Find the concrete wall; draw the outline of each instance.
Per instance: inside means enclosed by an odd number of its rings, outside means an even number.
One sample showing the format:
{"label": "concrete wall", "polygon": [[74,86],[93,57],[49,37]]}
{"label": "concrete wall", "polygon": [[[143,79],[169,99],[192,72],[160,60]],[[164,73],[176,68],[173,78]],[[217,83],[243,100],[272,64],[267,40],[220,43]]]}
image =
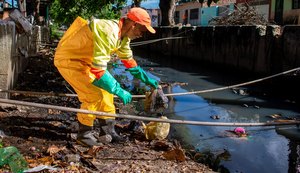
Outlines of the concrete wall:
{"label": "concrete wall", "polygon": [[156,28],[158,34],[152,35],[147,35],[146,39],[166,38],[167,37],[177,36],[187,37],[182,39],[166,40],[143,46],[148,53],[157,52],[163,55],[163,58],[174,58],[178,57],[193,60],[200,63],[205,62],[212,64],[253,73],[262,74],[270,74],[293,68],[300,66],[300,26],[286,26],[282,28],[278,26],[217,26],[213,27],[189,27],[179,28],[175,27],[171,28]]}
{"label": "concrete wall", "polygon": [[[40,44],[49,41],[49,30],[50,29],[38,26],[34,27],[31,37],[24,34],[17,34],[16,31],[15,23],[11,21],[7,22],[3,21],[0,21],[0,64],[0,89],[4,90],[8,90],[13,88],[17,80],[19,74],[26,68],[27,64],[27,56],[36,56],[39,48]],[[7,98],[10,96],[6,93],[0,93],[0,98]]]}
{"label": "concrete wall", "polygon": [[[14,81],[14,77],[18,71],[16,67],[18,66],[18,63],[14,63],[16,62],[18,58],[16,55],[17,54],[16,49],[16,40],[17,42],[15,35],[16,35],[15,24],[12,22],[0,22],[0,53],[1,51],[0,60],[0,85],[1,89],[7,89],[11,87],[13,85]],[[0,93],[1,94],[0,96],[6,98],[7,98],[7,94]]]}
{"label": "concrete wall", "polygon": [[32,56],[36,56],[36,54],[39,50],[40,46],[44,43],[49,43],[50,41],[50,29],[47,27],[38,26],[34,26],[32,31],[32,35],[30,37],[29,54]]}
{"label": "concrete wall", "polygon": [[282,58],[281,60],[283,64],[282,63],[282,68],[285,70],[289,69],[292,67],[300,67],[300,25],[296,26],[285,26],[283,29],[282,42],[281,40],[280,45],[282,48]]}

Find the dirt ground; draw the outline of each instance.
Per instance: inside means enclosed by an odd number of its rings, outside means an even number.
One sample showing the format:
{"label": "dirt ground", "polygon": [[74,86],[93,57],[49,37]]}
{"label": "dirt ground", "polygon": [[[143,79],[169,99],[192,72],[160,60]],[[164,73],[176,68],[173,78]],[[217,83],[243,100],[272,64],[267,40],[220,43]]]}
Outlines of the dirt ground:
{"label": "dirt ground", "polygon": [[[0,105],[0,132],[1,139],[0,144],[4,147],[11,146],[15,146],[25,158],[28,164],[28,168],[40,168],[37,172],[213,172],[209,167],[195,161],[201,157],[201,153],[197,153],[192,149],[182,148],[179,141],[170,138],[160,141],[156,140],[150,141],[146,140],[141,130],[139,122],[124,120],[118,120],[117,131],[129,140],[128,142],[120,144],[116,143],[104,144],[100,147],[88,148],[80,146],[75,142],[78,126],[75,113],[63,112],[57,110],[13,105],[15,106],[8,106]],[[64,93],[68,93],[72,92],[72,88],[64,81],[53,65],[53,49],[45,48],[40,52],[40,56],[28,58],[29,63],[28,67],[20,76],[15,90],[45,92]],[[10,99],[39,103],[68,107],[78,108],[80,104],[76,97],[65,97],[35,96],[28,94],[23,94],[13,93]],[[125,107],[116,102],[116,106],[119,113],[124,113],[133,114],[137,113],[133,104]],[[10,167],[6,165],[0,168],[0,172],[10,172]],[[41,169],[40,165],[46,166]]]}

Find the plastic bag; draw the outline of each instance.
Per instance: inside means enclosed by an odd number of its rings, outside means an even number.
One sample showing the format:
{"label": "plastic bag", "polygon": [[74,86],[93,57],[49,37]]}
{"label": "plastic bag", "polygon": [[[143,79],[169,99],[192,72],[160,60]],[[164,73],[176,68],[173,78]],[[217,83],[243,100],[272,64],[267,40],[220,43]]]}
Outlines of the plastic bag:
{"label": "plastic bag", "polygon": [[154,113],[161,114],[165,111],[164,110],[168,108],[168,99],[164,94],[161,86],[160,86],[156,89],[152,89],[151,92],[146,92],[145,107],[145,111],[148,113]]}
{"label": "plastic bag", "polygon": [[[146,126],[143,122],[143,126],[145,130],[145,135],[146,139],[150,140],[154,140],[156,139],[160,140],[164,139],[168,136],[170,128],[170,123],[158,122],[149,122]],[[167,117],[166,116],[162,116],[159,118],[163,119],[167,119]]]}

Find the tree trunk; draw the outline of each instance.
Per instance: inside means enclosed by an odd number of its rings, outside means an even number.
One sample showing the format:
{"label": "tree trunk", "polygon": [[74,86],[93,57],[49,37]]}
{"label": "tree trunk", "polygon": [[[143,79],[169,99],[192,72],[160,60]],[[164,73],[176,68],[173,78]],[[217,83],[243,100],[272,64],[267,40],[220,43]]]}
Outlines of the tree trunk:
{"label": "tree trunk", "polygon": [[141,0],[134,0],[132,6],[130,7],[140,7],[141,5]]}
{"label": "tree trunk", "polygon": [[171,26],[175,24],[174,20],[174,16],[176,4],[177,0],[160,0],[159,5],[161,12],[161,26]]}

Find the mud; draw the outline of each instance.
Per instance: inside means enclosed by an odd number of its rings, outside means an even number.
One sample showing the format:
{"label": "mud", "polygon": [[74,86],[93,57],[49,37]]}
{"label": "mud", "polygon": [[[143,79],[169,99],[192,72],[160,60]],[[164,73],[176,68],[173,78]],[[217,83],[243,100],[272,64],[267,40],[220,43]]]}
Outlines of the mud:
{"label": "mud", "polygon": [[[57,111],[57,110],[34,108],[14,105],[9,107],[0,105],[0,118],[1,144],[3,147],[10,146],[15,146],[25,158],[28,163],[28,167],[32,168],[42,165],[47,165],[57,170],[44,170],[39,172],[212,172],[212,170],[203,164],[195,162],[199,160],[199,154],[192,149],[182,148],[179,142],[170,137],[165,140],[146,140],[139,126],[140,122],[134,123],[128,120],[118,120],[117,131],[122,135],[128,138],[128,142],[121,144],[113,143],[94,148],[86,148],[76,144],[75,140],[78,127],[75,113]],[[63,79],[53,65],[53,49],[45,48],[40,52],[40,56],[29,58],[29,67],[20,76],[17,85],[13,90],[65,93],[75,93],[72,89]],[[12,94],[11,99],[69,107],[79,108],[80,103],[76,97],[31,96],[24,94]],[[142,107],[137,100],[128,106],[124,106],[116,100],[116,105],[118,113],[125,114],[139,114],[137,107]],[[5,172],[10,170],[8,166],[0,167],[0,172]]]}

